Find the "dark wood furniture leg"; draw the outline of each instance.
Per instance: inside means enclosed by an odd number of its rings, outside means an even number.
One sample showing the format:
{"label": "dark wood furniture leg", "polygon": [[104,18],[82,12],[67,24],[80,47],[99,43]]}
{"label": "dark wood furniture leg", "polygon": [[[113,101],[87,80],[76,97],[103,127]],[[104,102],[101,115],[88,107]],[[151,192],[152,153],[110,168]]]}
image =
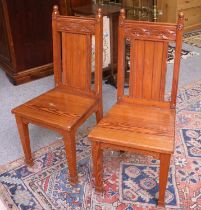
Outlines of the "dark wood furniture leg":
{"label": "dark wood furniture leg", "polygon": [[16,116],[16,121],[18,129],[19,134],[20,136],[21,142],[23,149],[25,157],[25,161],[27,165],[32,166],[34,165],[31,153],[30,142],[28,126],[28,123],[24,123],[22,118],[16,115],[15,118]]}
{"label": "dark wood furniture leg", "polygon": [[109,16],[110,32],[110,56],[111,60],[110,65],[110,75],[107,81],[106,80],[106,84],[110,84],[115,87],[117,87],[117,81],[114,75],[117,69],[117,65],[118,51],[117,47],[118,45],[118,24],[119,14],[113,14]]}
{"label": "dark wood furniture leg", "polygon": [[63,135],[64,139],[64,143],[66,152],[67,164],[68,164],[69,172],[70,176],[69,176],[71,184],[76,184],[78,181],[77,173],[76,162],[76,144],[75,135],[75,131],[73,130],[74,131],[66,132]]}
{"label": "dark wood furniture leg", "polygon": [[103,117],[103,111],[102,98],[100,104],[99,102],[98,111],[96,113],[96,118],[97,124]]}
{"label": "dark wood furniture leg", "polygon": [[102,172],[103,168],[103,150],[101,150],[101,147],[99,142],[92,142],[92,152],[93,168],[93,172],[95,179],[95,186],[96,192],[102,192],[103,190],[103,185],[102,178],[103,170]]}
{"label": "dark wood furniture leg", "polygon": [[159,193],[158,206],[164,206],[165,204],[165,197],[166,187],[168,179],[168,174],[170,162],[171,155],[169,154],[160,154],[160,167],[159,184]]}

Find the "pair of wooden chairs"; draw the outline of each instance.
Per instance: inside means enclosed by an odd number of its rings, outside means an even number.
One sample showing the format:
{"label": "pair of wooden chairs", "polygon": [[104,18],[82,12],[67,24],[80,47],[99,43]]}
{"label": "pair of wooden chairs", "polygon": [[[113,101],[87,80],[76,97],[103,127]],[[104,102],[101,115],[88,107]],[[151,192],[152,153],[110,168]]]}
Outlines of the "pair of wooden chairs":
{"label": "pair of wooden chairs", "polygon": [[[175,115],[176,98],[178,82],[183,22],[183,13],[179,14],[178,24],[166,24],[158,23],[138,22],[125,19],[125,12],[122,8],[119,20],[118,75],[117,102],[106,115],[102,118],[102,36],[102,16],[100,8],[97,12],[96,18],[65,17],[59,15],[58,7],[54,6],[52,23],[53,27],[53,40],[55,88],[40,96],[12,110],[15,115],[25,156],[26,164],[33,165],[33,160],[31,154],[28,126],[29,123],[40,125],[54,130],[63,135],[65,145],[71,183],[77,183],[76,158],[76,151],[75,130],[95,111],[98,124],[88,136],[92,143],[93,171],[94,169],[96,191],[103,191],[102,176],[102,163],[103,149],[109,148],[126,151],[136,152],[141,154],[150,155],[160,160],[159,189],[159,196],[158,205],[164,205],[165,192],[171,155],[174,151]],[[171,98],[168,102],[164,101],[166,67],[166,63],[168,50],[168,43],[171,41],[176,42],[176,49]],[[128,96],[124,94],[125,39],[131,41],[131,54],[130,83]],[[92,35],[95,35],[95,68],[94,85],[91,87],[91,45]]]}

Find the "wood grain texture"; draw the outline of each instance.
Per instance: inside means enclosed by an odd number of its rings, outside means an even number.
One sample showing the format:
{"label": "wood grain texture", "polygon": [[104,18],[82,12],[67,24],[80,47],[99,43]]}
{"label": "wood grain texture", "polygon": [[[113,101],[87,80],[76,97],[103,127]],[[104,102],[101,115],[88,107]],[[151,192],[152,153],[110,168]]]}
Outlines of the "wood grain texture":
{"label": "wood grain texture", "polygon": [[154,41],[147,41],[145,42],[141,40],[135,40],[131,41],[130,64],[131,62],[130,74],[130,78],[129,85],[130,83],[129,93],[130,97],[141,98],[153,100],[163,101],[164,99],[165,78],[166,74],[166,62],[168,50],[168,44],[165,42],[159,42],[155,43]]}
{"label": "wood grain texture", "polygon": [[198,29],[200,29],[201,25],[201,12],[200,14],[201,8],[201,1],[197,0],[158,0],[157,3],[158,6],[157,6],[159,10],[162,10],[163,14],[164,15],[159,16],[159,21],[166,22],[170,22],[175,23],[177,20],[177,14],[181,11],[185,14],[184,23],[184,31],[187,32],[192,31]]}
{"label": "wood grain texture", "polygon": [[[86,91],[90,91],[91,83],[90,84],[91,78],[91,39],[90,35],[70,34],[66,33],[62,33],[62,51],[65,56],[63,57],[62,64],[62,69],[71,69],[71,71],[64,71],[63,74],[63,83],[68,86],[80,89]],[[78,76],[82,74],[82,77]],[[79,61],[78,63],[78,59],[79,57]]]}
{"label": "wood grain texture", "polygon": [[[143,23],[125,19],[125,11],[121,9],[121,14],[119,20],[119,36],[118,47],[119,51],[118,58],[118,75],[117,98],[117,102],[90,133],[88,137],[92,142],[93,146],[92,151],[94,163],[101,163],[98,151],[107,148],[124,151],[134,152],[146,155],[151,155],[160,160],[159,193],[158,206],[165,206],[165,193],[169,167],[170,158],[174,151],[175,125],[175,119],[176,113],[175,109],[178,81],[180,58],[182,38],[182,33],[184,17],[182,13],[179,14],[178,24],[148,23]],[[173,78],[172,93],[170,101],[164,101],[167,53],[168,47],[168,42],[174,40],[176,44],[176,53],[173,74]],[[127,95],[124,94],[125,50],[125,41],[127,38],[131,43],[131,55],[129,94]],[[102,183],[100,176],[102,170],[100,166],[95,165],[95,186],[98,191],[101,189]]]}
{"label": "wood grain texture", "polygon": [[97,127],[93,129],[91,133],[89,134],[89,138],[93,138],[94,141],[103,142],[118,145],[153,151],[154,152],[173,153],[174,145],[174,130],[175,112],[174,110],[151,107],[141,105],[137,105],[122,103],[120,103],[113,106],[112,108],[107,114],[100,122]]}
{"label": "wood grain texture", "polygon": [[0,64],[1,68],[5,71],[11,82],[16,85],[40,78],[49,75],[53,73],[52,62],[52,51],[53,53],[52,45],[51,22],[51,14],[52,6],[56,4],[61,4],[63,8],[67,8],[65,0],[50,0],[42,1],[28,0],[30,1],[22,0],[1,0],[0,4]]}
{"label": "wood grain texture", "polygon": [[[85,18],[85,19],[74,17],[64,17],[59,15],[58,7],[54,6],[52,17],[53,39],[53,46],[54,56],[53,54],[54,66],[55,88],[13,109],[12,112],[15,114],[20,135],[22,144],[24,150],[26,162],[31,163],[31,152],[27,124],[31,123],[51,129],[63,135],[64,140],[69,171],[69,178],[72,184],[76,184],[78,180],[76,166],[76,147],[75,134],[76,130],[92,113],[96,113],[97,121],[101,121],[102,115],[102,52],[103,36],[102,31],[103,23],[101,10],[98,10],[96,18]],[[95,88],[91,91],[91,50],[91,43],[92,35],[95,35],[95,45],[97,46],[95,50],[95,78],[94,83]],[[65,28],[70,28],[72,22],[77,23],[76,26],[82,25],[83,29],[93,22],[93,31],[83,31],[75,27],[73,31],[64,31],[57,27],[58,23]]]}
{"label": "wood grain texture", "polygon": [[27,117],[30,119],[35,120],[42,123],[46,123],[57,128],[66,130],[70,130],[76,126],[77,122],[83,118],[87,110],[88,112],[92,109],[96,110],[97,102],[94,98],[90,97],[86,97],[70,93],[66,91],[64,93],[60,88],[56,88],[52,90],[35,98],[28,102],[14,109],[13,108],[13,112],[23,117]]}

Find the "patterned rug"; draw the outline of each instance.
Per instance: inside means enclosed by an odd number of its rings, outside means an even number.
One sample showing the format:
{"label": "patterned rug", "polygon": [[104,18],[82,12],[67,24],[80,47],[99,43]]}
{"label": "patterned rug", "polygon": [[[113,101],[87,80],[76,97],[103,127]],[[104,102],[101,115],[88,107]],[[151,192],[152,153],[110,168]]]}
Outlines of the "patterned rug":
{"label": "patterned rug", "polygon": [[[182,59],[186,59],[194,56],[198,56],[200,54],[194,51],[190,51],[182,49],[181,53],[181,57]],[[175,47],[171,46],[169,46],[168,51],[168,56],[167,63],[174,63],[175,51]]]}
{"label": "patterned rug", "polygon": [[[175,47],[169,45],[168,50],[168,54],[167,63],[170,64],[174,63],[175,51]],[[199,54],[198,52],[186,50],[182,49],[181,53],[181,57],[182,59],[186,59],[194,56],[198,56]],[[130,66],[130,46],[128,43],[127,47],[128,45],[127,49],[127,53],[126,57],[128,64],[128,69]]]}
{"label": "patterned rug", "polygon": [[[68,170],[63,143],[61,139],[55,143],[34,153],[34,160],[35,164],[32,168],[24,165],[23,158],[9,164],[0,170],[0,196],[2,200],[8,208],[13,209],[31,210],[32,209],[43,210],[57,209],[98,210],[129,210],[156,209],[156,202],[158,195],[158,181],[159,161],[149,156],[145,156],[127,153],[120,154],[116,152],[106,151],[104,154],[104,186],[105,192],[102,194],[96,194],[93,187],[93,181],[91,169],[91,154],[90,143],[87,138],[87,134],[91,128],[84,127],[77,135],[77,152],[79,179],[79,184],[73,187],[69,183]],[[181,89],[178,95],[176,129],[176,138],[175,153],[172,159],[171,164],[166,194],[166,209],[201,209],[201,81],[198,82]]]}
{"label": "patterned rug", "polygon": [[201,48],[201,31],[198,31],[189,33],[183,35],[183,41],[188,44]]}

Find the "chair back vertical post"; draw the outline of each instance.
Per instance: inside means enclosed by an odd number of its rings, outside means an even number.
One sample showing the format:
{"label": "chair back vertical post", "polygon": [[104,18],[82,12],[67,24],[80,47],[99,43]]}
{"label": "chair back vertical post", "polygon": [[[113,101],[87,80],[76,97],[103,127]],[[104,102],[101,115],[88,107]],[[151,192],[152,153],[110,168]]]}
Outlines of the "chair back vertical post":
{"label": "chair back vertical post", "polygon": [[184,23],[184,15],[181,11],[179,14],[179,17],[177,25],[177,29],[176,43],[175,54],[174,71],[172,83],[171,101],[171,108],[175,108],[176,106],[176,102],[178,86],[179,73],[180,65],[181,54],[182,44],[182,38]]}
{"label": "chair back vertical post", "polygon": [[125,47],[124,30],[122,28],[123,24],[124,26],[125,16],[125,10],[123,9],[121,9],[119,18],[119,22],[118,39],[118,66],[117,83],[117,101],[121,100],[122,97],[124,93],[124,81],[125,77],[124,75],[125,63]]}
{"label": "chair back vertical post", "polygon": [[103,18],[101,9],[100,8],[97,10],[96,21],[95,40],[95,55],[96,53],[95,60],[95,94],[100,96],[101,98],[102,96],[102,73],[103,57],[103,53],[102,55],[103,49],[103,26],[102,28],[103,22]]}
{"label": "chair back vertical post", "polygon": [[54,74],[55,86],[59,86],[62,82],[62,78],[61,61],[61,45],[60,34],[57,30],[57,18],[59,15],[58,5],[57,7],[56,4],[53,8],[52,19],[52,28],[53,46],[53,60]]}

